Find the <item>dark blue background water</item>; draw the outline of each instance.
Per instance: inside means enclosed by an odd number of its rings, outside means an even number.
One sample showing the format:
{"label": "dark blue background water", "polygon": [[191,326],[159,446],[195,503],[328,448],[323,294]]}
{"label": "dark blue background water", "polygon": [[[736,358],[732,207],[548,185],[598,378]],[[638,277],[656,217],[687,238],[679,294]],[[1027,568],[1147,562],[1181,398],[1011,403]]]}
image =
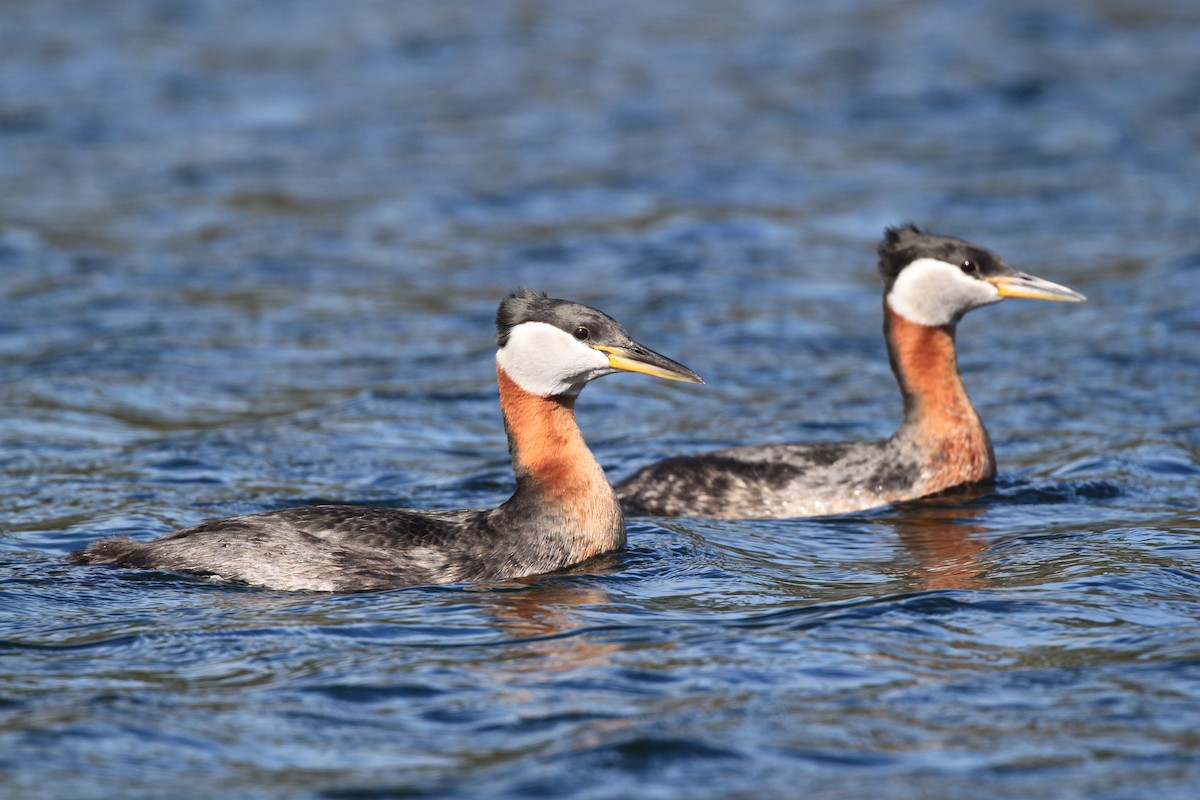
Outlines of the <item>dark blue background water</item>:
{"label": "dark blue background water", "polygon": [[[1066,2],[354,2],[8,2],[0,8],[0,791],[19,798],[109,796],[854,797],[1192,798],[1200,781],[1200,304],[1200,7],[1189,0]],[[840,518],[762,522],[631,519],[629,549],[562,574],[519,582],[343,596],[274,593],[174,576],[67,567],[61,556],[103,534],[152,537],[208,517],[321,501],[445,507],[497,504],[511,484],[494,385],[492,315],[501,295],[522,283],[605,308],[642,340],[702,372],[707,388],[618,375],[587,389],[578,411],[593,448],[613,478],[666,454],[731,443],[886,436],[900,408],[883,350],[873,248],[884,226],[910,220],[993,247],[1015,265],[1087,293],[1083,307],[1012,301],[971,314],[960,329],[962,371],[995,441],[1001,475],[994,489]]]}

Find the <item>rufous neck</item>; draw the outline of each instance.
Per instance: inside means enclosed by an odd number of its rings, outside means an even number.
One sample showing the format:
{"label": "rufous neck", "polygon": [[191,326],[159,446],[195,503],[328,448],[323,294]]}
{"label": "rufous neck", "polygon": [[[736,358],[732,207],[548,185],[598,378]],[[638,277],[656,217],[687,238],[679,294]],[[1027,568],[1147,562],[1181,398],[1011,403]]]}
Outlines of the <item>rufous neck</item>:
{"label": "rufous neck", "polygon": [[515,495],[496,511],[509,518],[509,525],[543,549],[552,563],[565,566],[623,546],[626,536],[622,511],[612,486],[584,440],[574,418],[575,395],[540,396],[521,387],[502,367],[498,367],[500,398],[517,485]]}
{"label": "rufous neck", "polygon": [[501,405],[509,440],[509,447],[519,488],[528,484],[549,499],[567,503],[578,503],[580,499],[599,491],[606,495],[611,494],[611,487],[583,438],[574,416],[575,395],[539,396],[524,389],[499,366],[497,370]]}
{"label": "rufous neck", "polygon": [[948,486],[990,478],[995,474],[995,460],[988,434],[965,389],[957,363],[954,325],[928,326],[910,321],[885,304],[885,331],[891,364],[901,388],[904,400],[905,420],[901,430],[916,439],[927,460],[927,470],[934,482]]}
{"label": "rufous neck", "polygon": [[906,421],[916,422],[919,418],[947,414],[976,416],[973,407],[961,379],[957,361],[954,325],[934,327],[912,322],[885,304],[885,334],[892,368],[900,385],[904,401]]}

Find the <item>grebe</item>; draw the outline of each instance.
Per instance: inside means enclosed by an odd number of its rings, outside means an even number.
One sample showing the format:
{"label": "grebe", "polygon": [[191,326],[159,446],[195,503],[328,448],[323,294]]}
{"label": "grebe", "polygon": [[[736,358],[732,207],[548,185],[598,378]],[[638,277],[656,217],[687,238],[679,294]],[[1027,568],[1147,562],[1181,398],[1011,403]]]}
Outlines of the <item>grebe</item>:
{"label": "grebe", "polygon": [[703,516],[723,518],[779,518],[847,513],[934,494],[955,486],[990,480],[995,476],[995,458],[989,437],[961,382],[955,351],[956,324],[967,311],[1011,297],[1078,302],[1086,298],[1066,287],[1016,271],[990,250],[955,238],[931,234],[911,225],[887,230],[878,250],[884,287],[884,331],[891,365],[903,395],[904,421],[890,439],[875,442],[785,443],[734,447],[705,454],[673,457],[649,466],[616,485],[618,495],[627,512],[663,516]]}
{"label": "grebe", "polygon": [[611,485],[584,440],[573,416],[576,399],[586,382],[620,371],[640,372],[674,381],[704,383],[695,372],[635,342],[620,323],[597,309],[521,289],[501,301],[496,318],[498,349],[496,357],[500,399],[516,481],[513,497],[495,509],[439,511],[345,506],[302,507],[207,521],[148,542],[119,538],[100,540],[69,557],[77,563],[191,572],[281,590],[368,591],[421,584],[507,579],[553,571],[621,547],[627,538],[623,515]]}

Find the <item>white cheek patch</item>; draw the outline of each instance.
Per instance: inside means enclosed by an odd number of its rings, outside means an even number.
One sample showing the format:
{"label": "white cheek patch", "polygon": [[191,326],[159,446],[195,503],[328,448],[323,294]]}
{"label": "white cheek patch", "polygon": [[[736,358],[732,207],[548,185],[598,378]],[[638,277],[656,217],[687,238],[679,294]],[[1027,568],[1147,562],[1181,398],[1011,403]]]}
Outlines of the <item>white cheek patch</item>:
{"label": "white cheek patch", "polygon": [[958,266],[937,259],[923,258],[911,263],[900,272],[887,297],[888,306],[898,314],[912,322],[931,327],[943,326],[954,322],[967,311],[1002,299],[997,289],[990,283],[964,274]]}
{"label": "white cheek patch", "polygon": [[524,322],[511,329],[506,345],[497,351],[497,363],[522,389],[539,396],[547,396],[578,393],[587,381],[617,371],[609,367],[608,357],[554,326],[540,322]]}

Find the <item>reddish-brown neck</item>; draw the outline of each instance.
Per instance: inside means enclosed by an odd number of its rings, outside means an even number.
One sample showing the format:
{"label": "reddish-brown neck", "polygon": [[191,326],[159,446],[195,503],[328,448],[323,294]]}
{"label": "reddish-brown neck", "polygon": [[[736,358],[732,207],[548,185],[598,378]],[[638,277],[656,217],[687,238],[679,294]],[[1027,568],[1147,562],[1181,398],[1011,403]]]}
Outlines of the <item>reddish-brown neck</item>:
{"label": "reddish-brown neck", "polygon": [[900,384],[904,399],[905,426],[912,429],[926,457],[927,471],[933,475],[933,482],[949,486],[992,478],[995,471],[993,450],[986,431],[963,385],[957,363],[953,325],[933,327],[911,322],[885,305],[885,330],[892,367]]}
{"label": "reddish-brown neck", "polygon": [[509,436],[514,471],[520,484],[531,480],[536,489],[548,499],[573,507],[583,506],[598,493],[606,500],[612,496],[612,490],[602,470],[585,442],[574,417],[575,397],[566,395],[544,397],[533,394],[520,387],[502,368],[498,368],[500,402]]}

